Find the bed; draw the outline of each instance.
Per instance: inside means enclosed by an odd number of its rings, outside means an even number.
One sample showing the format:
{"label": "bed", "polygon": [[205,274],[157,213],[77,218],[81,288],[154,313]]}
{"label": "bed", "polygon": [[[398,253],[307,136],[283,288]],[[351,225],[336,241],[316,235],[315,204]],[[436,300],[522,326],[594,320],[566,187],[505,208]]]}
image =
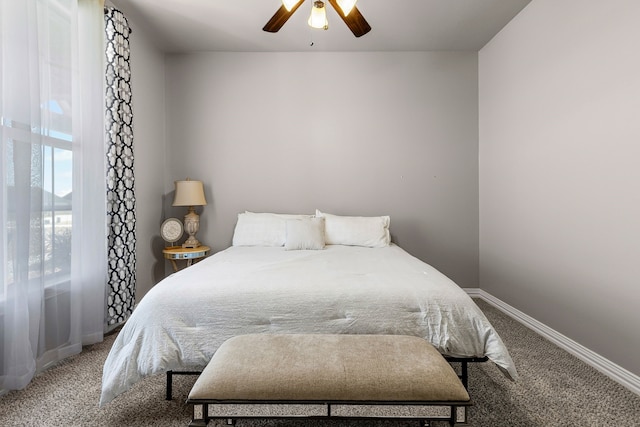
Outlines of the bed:
{"label": "bed", "polygon": [[390,242],[388,216],[375,224],[353,221],[317,212],[315,217],[279,216],[257,226],[243,227],[256,218],[243,221],[243,214],[239,215],[232,246],[166,278],[144,296],[118,335],[104,364],[100,405],[103,406],[147,376],[172,371],[203,369],[221,344],[232,336],[255,333],[392,334],[420,336],[431,342],[443,355],[459,358],[489,357],[509,378],[516,379],[517,373],[507,349],[493,327],[473,301],[459,286],[437,270]]}

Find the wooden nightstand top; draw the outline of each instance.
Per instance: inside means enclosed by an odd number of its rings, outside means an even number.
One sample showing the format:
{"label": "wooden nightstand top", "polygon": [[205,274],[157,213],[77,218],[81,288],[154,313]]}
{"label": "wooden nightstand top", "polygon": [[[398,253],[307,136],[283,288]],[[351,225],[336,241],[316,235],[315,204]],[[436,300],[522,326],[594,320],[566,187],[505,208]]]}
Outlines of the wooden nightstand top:
{"label": "wooden nightstand top", "polygon": [[206,246],[201,246],[194,248],[183,248],[180,246],[171,246],[163,249],[163,254],[166,259],[195,259],[205,257],[210,251],[210,247]]}

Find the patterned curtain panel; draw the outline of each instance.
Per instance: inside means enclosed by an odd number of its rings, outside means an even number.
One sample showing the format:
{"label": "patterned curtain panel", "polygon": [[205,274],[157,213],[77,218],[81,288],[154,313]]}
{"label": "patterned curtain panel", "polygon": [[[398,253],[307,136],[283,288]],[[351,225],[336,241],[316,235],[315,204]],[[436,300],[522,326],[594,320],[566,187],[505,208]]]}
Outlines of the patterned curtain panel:
{"label": "patterned curtain panel", "polygon": [[133,310],[135,302],[136,269],[135,204],[134,179],[133,125],[129,38],[131,30],[125,16],[115,8],[105,8],[106,78],[106,115],[105,119],[107,154],[107,210],[108,232],[108,273],[106,329],[110,330],[126,321]]}

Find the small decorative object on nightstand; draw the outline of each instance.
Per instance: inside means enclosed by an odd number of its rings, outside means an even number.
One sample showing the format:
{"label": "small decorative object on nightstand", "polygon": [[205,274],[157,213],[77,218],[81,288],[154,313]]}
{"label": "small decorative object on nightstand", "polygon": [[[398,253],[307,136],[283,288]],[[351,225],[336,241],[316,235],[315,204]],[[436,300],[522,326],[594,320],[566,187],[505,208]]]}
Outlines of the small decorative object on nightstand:
{"label": "small decorative object on nightstand", "polygon": [[183,224],[179,219],[175,218],[168,218],[162,223],[160,231],[163,239],[172,246],[176,242],[181,238],[184,233]]}
{"label": "small decorative object on nightstand", "polygon": [[178,272],[178,266],[175,260],[186,260],[186,268],[197,262],[208,255],[210,251],[210,247],[206,246],[199,246],[195,248],[184,248],[180,246],[172,246],[164,249],[163,252],[164,258],[171,261],[174,271]]}

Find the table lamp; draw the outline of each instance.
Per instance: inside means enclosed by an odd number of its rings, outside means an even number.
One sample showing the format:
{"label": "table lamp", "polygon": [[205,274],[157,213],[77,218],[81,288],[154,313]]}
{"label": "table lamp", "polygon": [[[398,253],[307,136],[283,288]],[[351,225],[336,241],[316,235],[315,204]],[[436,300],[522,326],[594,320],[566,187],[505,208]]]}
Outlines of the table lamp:
{"label": "table lamp", "polygon": [[175,194],[173,206],[188,206],[188,211],[184,218],[184,228],[189,235],[188,239],[182,244],[182,248],[192,248],[199,247],[200,243],[195,236],[199,228],[199,216],[195,211],[194,206],[202,206],[207,204],[204,193],[203,185],[202,181],[190,180],[188,177],[185,181],[175,181]]}

